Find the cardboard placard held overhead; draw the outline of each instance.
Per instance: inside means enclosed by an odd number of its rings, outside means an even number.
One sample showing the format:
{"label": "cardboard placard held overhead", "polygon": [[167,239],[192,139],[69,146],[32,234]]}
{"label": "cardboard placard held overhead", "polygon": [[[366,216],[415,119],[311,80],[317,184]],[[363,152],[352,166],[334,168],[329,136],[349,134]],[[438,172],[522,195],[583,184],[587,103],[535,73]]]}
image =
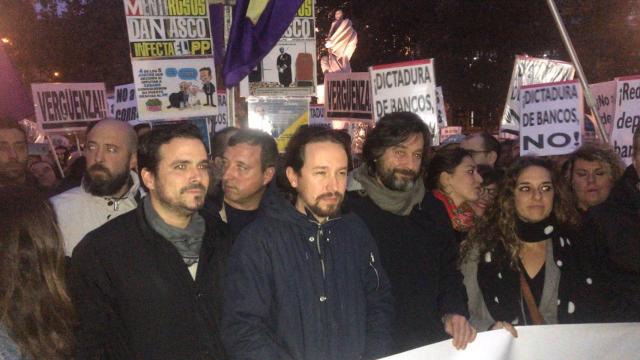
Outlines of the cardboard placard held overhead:
{"label": "cardboard placard held overhead", "polygon": [[581,129],[584,116],[583,107],[583,98],[582,89],[578,80],[523,86],[520,92],[520,111],[521,115],[520,138],[520,152],[521,156],[530,155],[546,156],[551,155],[562,155],[571,153],[581,145]]}
{"label": "cardboard placard held overhead", "polygon": [[611,137],[611,144],[626,165],[631,165],[633,158],[633,135],[636,130],[640,128],[640,76],[630,76],[616,79],[617,86],[616,89],[616,106],[613,127]]}
{"label": "cardboard placard held overhead", "polygon": [[226,90],[220,90],[217,92],[218,114],[213,117],[211,122],[212,132],[217,132],[229,126],[228,108],[227,99],[228,99]]}
{"label": "cardboard placard held overhead", "polygon": [[330,128],[332,124],[330,120],[325,118],[325,112],[324,105],[320,104],[314,104],[309,106],[309,126],[322,126]]}
{"label": "cardboard placard held overhead", "polygon": [[325,74],[325,115],[327,119],[340,120],[351,120],[355,121],[372,120],[372,106],[370,88],[370,78],[368,73],[364,72],[357,72],[353,73],[329,73]]}
{"label": "cardboard placard held overhead", "polygon": [[606,133],[610,138],[613,125],[613,119],[615,114],[616,92],[616,80],[604,82],[589,85],[589,88],[596,102],[596,109],[605,128]]}
{"label": "cardboard placard held overhead", "polygon": [[439,141],[439,135],[437,113],[435,77],[433,58],[414,61],[374,66],[369,69],[371,80],[374,118],[376,122],[386,114],[403,111],[416,113],[427,125],[432,135],[432,144],[437,145]]}
{"label": "cardboard placard held overhead", "polygon": [[114,91],[113,116],[118,119],[125,121],[130,121],[137,120],[138,118],[137,102],[135,92],[135,84],[130,84],[115,86]]}
{"label": "cardboard placard held overhead", "polygon": [[437,116],[438,121],[438,125],[440,129],[444,128],[448,126],[448,122],[447,117],[442,88],[441,86],[437,86],[436,89]]}
{"label": "cardboard placard held overhead", "polygon": [[529,85],[544,83],[549,83],[572,80],[575,72],[574,66],[570,63],[555,60],[536,58],[525,56],[517,55],[515,61],[500,127],[500,137],[517,137],[520,129],[520,113],[519,109],[520,97],[520,87]]}
{"label": "cardboard placard held overhead", "polygon": [[43,131],[64,131],[83,130],[89,123],[98,121],[108,116],[105,87],[104,83],[35,83],[31,84],[37,123]]}

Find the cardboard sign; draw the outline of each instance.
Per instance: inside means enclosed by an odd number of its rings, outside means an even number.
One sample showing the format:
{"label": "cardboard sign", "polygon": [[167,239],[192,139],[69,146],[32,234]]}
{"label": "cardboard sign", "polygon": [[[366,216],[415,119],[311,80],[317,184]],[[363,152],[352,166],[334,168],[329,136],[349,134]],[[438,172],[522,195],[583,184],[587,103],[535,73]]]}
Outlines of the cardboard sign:
{"label": "cardboard sign", "polygon": [[433,137],[432,141],[435,146],[439,142],[439,136],[436,103],[435,75],[432,58],[421,60],[399,63],[373,66],[369,70],[371,77],[372,95],[374,118],[376,122],[385,115],[394,112],[412,112],[418,115],[427,125]]}
{"label": "cardboard sign", "polygon": [[516,58],[510,82],[509,89],[500,127],[500,137],[514,137],[518,136],[520,125],[520,112],[518,107],[520,102],[520,87],[534,84],[560,82],[573,79],[575,69],[571,63],[553,60],[536,58],[518,55]]}
{"label": "cardboard sign", "polygon": [[124,121],[130,121],[137,120],[138,118],[137,102],[135,92],[135,84],[130,84],[115,86],[114,91],[114,106],[113,110],[115,118]]}
{"label": "cardboard sign", "polygon": [[331,129],[332,124],[331,120],[326,119],[324,105],[318,104],[314,104],[309,106],[309,126],[323,126]]}
{"label": "cardboard sign", "polygon": [[214,133],[219,131],[229,126],[228,108],[227,99],[228,99],[227,94],[225,90],[217,91],[218,115],[213,116],[211,125]]}
{"label": "cardboard sign", "polygon": [[442,86],[438,86],[436,89],[437,117],[438,121],[438,125],[440,129],[447,127],[448,125],[446,110],[443,97]]}
{"label": "cardboard sign", "polygon": [[209,9],[207,0],[191,0],[187,2],[178,2],[170,0],[124,0],[124,4],[130,48],[131,59],[156,58],[168,58],[202,56],[209,57],[213,56],[213,47],[209,17]]}
{"label": "cardboard sign", "polygon": [[89,123],[98,121],[107,117],[108,113],[104,83],[35,83],[31,85],[37,123],[43,131],[64,131],[83,130]]}
{"label": "cardboard sign", "polygon": [[630,165],[633,158],[633,134],[640,126],[640,76],[630,76],[616,79],[617,86],[616,87],[616,106],[613,127],[611,137],[611,144],[626,165]]}
{"label": "cardboard sign", "polygon": [[365,72],[357,72],[355,73],[329,73],[325,74],[325,115],[328,119],[361,121],[372,119],[372,108],[370,82],[369,74]]}
{"label": "cardboard sign", "polygon": [[201,70],[212,66],[212,59],[205,58],[201,59],[159,60],[132,61],[138,108],[139,118],[143,120],[149,120],[209,116],[217,115],[217,97],[207,91],[207,86],[210,82],[202,80]]}
{"label": "cardboard sign", "polygon": [[249,128],[261,130],[273,136],[276,140],[279,152],[284,152],[287,145],[290,139],[300,126],[304,125],[308,125],[309,117],[309,98],[286,99],[248,98],[248,116]]}
{"label": "cardboard sign", "polygon": [[241,96],[245,97],[252,96],[310,96],[315,95],[317,72],[314,0],[304,0],[301,5],[296,15],[282,37],[278,42],[251,73],[241,83]]}
{"label": "cardboard sign", "polygon": [[581,145],[581,127],[583,119],[583,95],[579,80],[523,86],[520,93],[520,109],[521,113],[520,130],[520,155],[536,155],[540,156],[569,154]]}
{"label": "cardboard sign", "polygon": [[603,82],[589,85],[589,88],[596,102],[596,109],[605,128],[606,133],[610,138],[613,127],[613,119],[615,114],[616,94],[616,82],[614,79],[613,81]]}

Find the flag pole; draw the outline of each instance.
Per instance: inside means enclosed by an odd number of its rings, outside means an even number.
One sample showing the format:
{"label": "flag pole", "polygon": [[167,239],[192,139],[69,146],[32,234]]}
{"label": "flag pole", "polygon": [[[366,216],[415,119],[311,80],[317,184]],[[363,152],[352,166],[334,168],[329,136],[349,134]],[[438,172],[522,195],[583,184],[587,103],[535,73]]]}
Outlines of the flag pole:
{"label": "flag pole", "polygon": [[547,3],[560,33],[565,47],[576,69],[580,81],[584,91],[585,99],[593,114],[596,120],[597,127],[601,138],[605,143],[609,143],[609,140],[598,112],[597,113],[596,104],[592,94],[588,86],[588,82],[582,68],[574,47],[565,27],[554,0],[547,0]]}

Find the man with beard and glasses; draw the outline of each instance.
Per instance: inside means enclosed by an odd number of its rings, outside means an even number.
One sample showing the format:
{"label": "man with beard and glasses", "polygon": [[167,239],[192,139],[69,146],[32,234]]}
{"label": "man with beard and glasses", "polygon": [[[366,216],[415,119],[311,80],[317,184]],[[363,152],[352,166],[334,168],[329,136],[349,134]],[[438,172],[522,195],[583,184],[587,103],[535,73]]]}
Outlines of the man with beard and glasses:
{"label": "man with beard and glasses", "polygon": [[294,198],[293,204],[278,196],[266,197],[257,218],[242,231],[233,246],[224,283],[224,301],[222,335],[226,349],[232,359],[305,359],[310,360],[333,359],[376,359],[390,353],[391,344],[390,329],[393,311],[389,280],[378,262],[377,248],[363,221],[354,214],[340,211],[346,188],[349,144],[345,143],[343,135],[334,130],[314,127],[303,127],[290,139],[285,156],[286,179]]}
{"label": "man with beard and glasses", "polygon": [[141,195],[140,182],[137,174],[132,170],[136,167],[137,139],[136,133],[130,125],[125,122],[118,120],[107,119],[99,122],[88,131],[84,152],[86,163],[85,173],[81,185],[51,198],[56,214],[65,245],[65,255],[71,256],[73,249],[88,232],[121,215],[136,208]]}
{"label": "man with beard and glasses", "polygon": [[457,267],[457,247],[451,231],[439,226],[430,207],[443,205],[431,201],[426,197],[422,174],[426,164],[425,160],[431,138],[427,126],[416,114],[405,112],[387,114],[367,136],[363,149],[363,165],[354,171],[347,198],[348,207],[363,219],[374,237],[380,252],[380,262],[387,271],[392,285],[396,314],[392,331],[397,353],[445,339],[447,334],[453,338],[453,345],[459,350],[475,339],[476,331],[468,323],[467,299],[462,276]]}
{"label": "man with beard and glasses", "polygon": [[159,127],[152,130],[141,139],[138,155],[138,163],[142,179],[149,192],[136,209],[109,222],[88,234],[75,249],[71,260],[70,289],[79,318],[77,336],[76,359],[104,358],[109,359],[225,359],[218,329],[221,302],[220,287],[222,267],[231,244],[231,236],[227,227],[214,213],[205,213],[202,209],[209,181],[207,152],[197,127],[187,124],[174,127]]}
{"label": "man with beard and glasses", "polygon": [[[0,186],[12,184],[26,184],[31,180],[28,175],[27,167],[28,153],[28,149],[25,130],[14,120],[9,118],[0,118]],[[31,181],[35,185],[35,182]]]}

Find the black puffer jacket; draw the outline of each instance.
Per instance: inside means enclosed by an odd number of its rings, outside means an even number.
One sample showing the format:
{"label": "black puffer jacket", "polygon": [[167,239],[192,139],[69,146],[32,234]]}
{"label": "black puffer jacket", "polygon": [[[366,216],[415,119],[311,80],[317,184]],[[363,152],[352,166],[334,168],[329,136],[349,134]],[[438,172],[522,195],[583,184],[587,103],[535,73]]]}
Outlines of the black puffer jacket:
{"label": "black puffer jacket", "polygon": [[371,235],[360,218],[353,214],[344,214],[319,225],[312,217],[301,214],[289,203],[276,195],[265,198],[259,217],[242,231],[234,244],[228,264],[228,274],[225,280],[222,332],[225,346],[232,359],[281,360],[285,359],[308,360],[379,358],[390,353],[391,345],[390,328],[393,312],[390,284],[378,261],[377,249]]}
{"label": "black puffer jacket", "polygon": [[584,225],[582,237],[584,241],[582,245],[586,259],[583,263],[591,267],[594,284],[595,308],[592,312],[593,317],[590,321],[609,322],[635,322],[640,321],[640,191],[637,186],[640,181],[635,167],[631,165],[626,170],[623,176],[612,190],[607,201],[600,205],[590,209]]}

